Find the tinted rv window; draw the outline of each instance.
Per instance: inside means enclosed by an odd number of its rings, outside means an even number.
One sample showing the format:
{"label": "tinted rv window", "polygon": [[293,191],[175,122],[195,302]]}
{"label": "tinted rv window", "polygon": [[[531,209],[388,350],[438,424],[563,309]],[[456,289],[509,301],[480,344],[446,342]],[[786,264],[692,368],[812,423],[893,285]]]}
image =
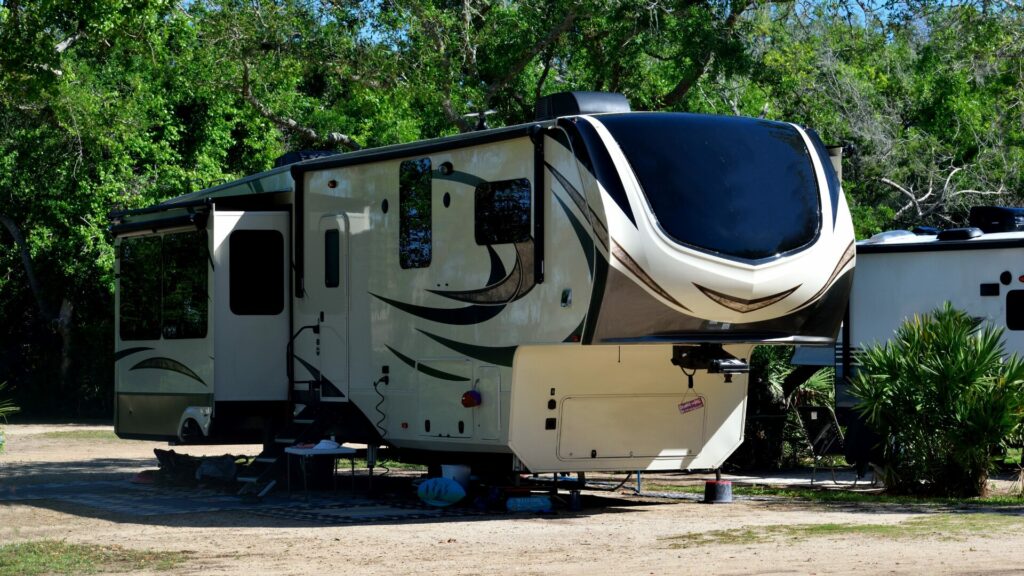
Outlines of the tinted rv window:
{"label": "tinted rv window", "polygon": [[340,234],[339,230],[327,230],[324,237],[325,241],[324,251],[325,255],[325,287],[338,287],[340,284]]}
{"label": "tinted rv window", "polygon": [[163,263],[163,313],[162,332],[164,337],[171,339],[205,338],[207,333],[208,300],[207,287],[208,254],[205,230],[166,235],[163,239],[162,259]]}
{"label": "tinted rv window", "polygon": [[282,234],[275,230],[237,230],[232,232],[229,239],[230,247],[229,291],[230,309],[235,315],[278,315],[284,310],[284,284],[285,280],[284,257],[284,242]]}
{"label": "tinted rv window", "polygon": [[1006,325],[1008,329],[1013,331],[1024,330],[1024,290],[1012,290],[1007,293],[1006,308]]}
{"label": "tinted rv window", "polygon": [[399,257],[401,269],[422,268],[430,265],[432,257],[432,189],[431,162],[429,158],[403,161],[400,166],[399,195]]}
{"label": "tinted rv window", "polygon": [[714,254],[746,260],[769,258],[805,247],[817,237],[821,214],[819,190],[809,152],[799,131],[789,124],[746,118],[677,114],[632,113],[600,116],[598,120],[607,127],[631,166],[662,230],[680,243]]}
{"label": "tinted rv window", "polygon": [[526,178],[483,183],[475,188],[475,241],[479,245],[511,243],[527,241],[530,237],[531,195],[530,181]]}
{"label": "tinted rv window", "polygon": [[161,238],[157,236],[123,238],[120,247],[120,318],[119,323],[121,340],[154,340],[160,338],[161,308]]}

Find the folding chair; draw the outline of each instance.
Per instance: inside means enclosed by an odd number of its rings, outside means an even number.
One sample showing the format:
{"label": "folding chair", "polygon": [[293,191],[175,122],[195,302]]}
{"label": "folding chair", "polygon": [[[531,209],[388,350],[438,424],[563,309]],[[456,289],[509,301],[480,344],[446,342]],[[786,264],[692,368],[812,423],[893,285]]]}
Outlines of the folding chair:
{"label": "folding chair", "polygon": [[[812,406],[808,407],[798,407],[798,412],[806,433],[812,451],[814,464],[812,474],[812,485],[815,481],[817,469],[822,458],[828,456],[845,455],[843,435],[838,423],[834,412],[830,407],[820,406]],[[832,479],[836,484],[835,467],[831,467]]]}

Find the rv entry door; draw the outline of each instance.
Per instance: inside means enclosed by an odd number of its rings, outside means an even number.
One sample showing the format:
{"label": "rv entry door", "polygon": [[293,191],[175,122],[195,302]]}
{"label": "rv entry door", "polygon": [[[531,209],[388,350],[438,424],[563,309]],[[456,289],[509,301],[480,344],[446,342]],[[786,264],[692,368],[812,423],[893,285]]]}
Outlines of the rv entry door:
{"label": "rv entry door", "polygon": [[318,228],[318,238],[312,242],[307,242],[306,257],[306,297],[302,305],[316,314],[319,327],[319,345],[318,365],[320,376],[320,400],[330,402],[348,402],[349,384],[348,332],[349,322],[349,226],[346,214],[332,214],[321,216]]}

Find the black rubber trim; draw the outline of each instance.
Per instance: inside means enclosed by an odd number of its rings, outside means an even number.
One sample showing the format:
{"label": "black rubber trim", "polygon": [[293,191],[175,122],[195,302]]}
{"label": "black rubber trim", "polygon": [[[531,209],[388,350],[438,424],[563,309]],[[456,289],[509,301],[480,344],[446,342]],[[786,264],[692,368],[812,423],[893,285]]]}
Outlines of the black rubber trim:
{"label": "black rubber trim", "polygon": [[541,284],[544,280],[545,228],[545,201],[546,193],[549,188],[545,187],[545,158],[544,145],[545,131],[541,126],[537,125],[531,128],[530,134],[534,147],[534,176],[533,199],[534,219],[533,228],[534,250],[534,280],[536,284]]}
{"label": "black rubber trim", "polygon": [[140,434],[130,434],[115,432],[116,436],[121,439],[130,440],[137,440],[160,441],[174,442],[178,441],[178,437],[174,435],[162,435]]}
{"label": "black rubber trim", "polygon": [[706,331],[684,332],[637,337],[617,338],[611,338],[600,340],[604,344],[638,344],[701,343],[749,343],[764,344],[772,341],[787,344],[797,344],[820,345],[833,343],[834,339],[827,337],[794,335],[788,332],[781,332],[763,331],[710,333]]}
{"label": "black rubber trim", "polygon": [[137,209],[113,211],[108,213],[108,219],[117,219],[126,216],[142,215],[146,214],[155,213],[177,209],[182,209],[209,206],[213,201],[210,197],[205,197],[200,199],[174,204],[169,204],[163,203]]}
{"label": "black rubber trim", "polygon": [[951,241],[919,243],[883,244],[857,244],[857,254],[911,253],[920,252],[966,251],[973,250],[985,250],[1024,247],[1024,234],[1022,237],[1013,239],[995,239],[987,240],[983,238],[964,241]]}
{"label": "black rubber trim", "polygon": [[175,216],[140,222],[133,222],[113,225],[108,230],[116,236],[141,231],[151,231],[155,232],[163,229],[178,228],[193,226],[198,230],[202,230],[206,228],[207,221],[208,217],[206,213],[195,213],[178,216]]}

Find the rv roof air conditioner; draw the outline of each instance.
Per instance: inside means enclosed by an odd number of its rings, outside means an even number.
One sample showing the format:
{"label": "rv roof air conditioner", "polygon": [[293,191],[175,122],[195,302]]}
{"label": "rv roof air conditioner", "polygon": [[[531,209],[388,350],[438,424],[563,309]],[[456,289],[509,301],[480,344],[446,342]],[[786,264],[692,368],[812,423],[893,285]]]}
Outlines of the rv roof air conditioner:
{"label": "rv roof air conditioner", "polygon": [[883,244],[889,241],[897,239],[902,239],[914,236],[915,234],[909,231],[900,229],[901,230],[891,230],[878,233],[870,237],[868,240],[864,241],[865,244]]}
{"label": "rv roof air conditioner", "polygon": [[535,119],[539,121],[554,119],[559,117],[586,114],[613,113],[631,112],[630,104],[624,95],[620,93],[602,92],[562,92],[549,95],[538,99],[535,110]]}
{"label": "rv roof air conditioner", "polygon": [[994,206],[972,206],[969,213],[969,226],[979,228],[986,233],[1003,232],[1024,231],[1024,208],[1017,208]]}
{"label": "rv roof air conditioner", "polygon": [[964,228],[953,228],[940,231],[936,237],[937,241],[944,241],[967,240],[980,237],[984,234],[981,229],[974,227],[966,227]]}

